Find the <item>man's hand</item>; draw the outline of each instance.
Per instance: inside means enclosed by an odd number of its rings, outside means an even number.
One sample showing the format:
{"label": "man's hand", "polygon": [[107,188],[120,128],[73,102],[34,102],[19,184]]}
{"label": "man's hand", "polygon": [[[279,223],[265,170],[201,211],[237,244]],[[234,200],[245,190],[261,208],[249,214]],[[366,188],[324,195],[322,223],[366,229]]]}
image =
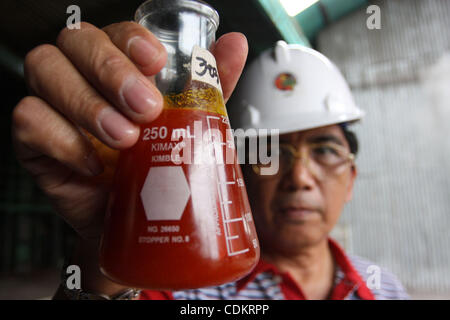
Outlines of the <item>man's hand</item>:
{"label": "man's hand", "polygon": [[[109,166],[114,166],[117,150],[129,148],[135,144],[139,136],[139,124],[151,122],[161,113],[163,101],[161,94],[149,79],[164,66],[167,56],[164,48],[150,31],[132,21],[109,25],[102,30],[83,22],[80,30],[70,30],[66,28],[59,34],[56,45],[42,45],[32,50],[27,56],[25,62],[26,81],[33,95],[23,98],[15,108],[13,114],[13,138],[18,160],[33,176],[40,188],[49,196],[57,211],[84,239],[97,240],[101,235],[104,216],[112,175],[107,172],[97,178]],[[213,48],[222,84],[225,101],[229,98],[243,69],[248,49],[245,37],[238,33],[229,33],[220,38]]]}

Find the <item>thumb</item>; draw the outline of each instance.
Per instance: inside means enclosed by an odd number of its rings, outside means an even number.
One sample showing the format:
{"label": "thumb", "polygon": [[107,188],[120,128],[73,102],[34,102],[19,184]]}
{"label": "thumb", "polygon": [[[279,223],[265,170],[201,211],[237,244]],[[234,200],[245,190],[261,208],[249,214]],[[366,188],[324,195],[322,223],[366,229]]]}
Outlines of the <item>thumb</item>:
{"label": "thumb", "polygon": [[216,59],[217,65],[222,86],[224,101],[227,102],[233,91],[238,81],[244,67],[247,58],[248,50],[247,38],[242,33],[234,32],[224,34],[224,35],[218,39],[212,51]]}

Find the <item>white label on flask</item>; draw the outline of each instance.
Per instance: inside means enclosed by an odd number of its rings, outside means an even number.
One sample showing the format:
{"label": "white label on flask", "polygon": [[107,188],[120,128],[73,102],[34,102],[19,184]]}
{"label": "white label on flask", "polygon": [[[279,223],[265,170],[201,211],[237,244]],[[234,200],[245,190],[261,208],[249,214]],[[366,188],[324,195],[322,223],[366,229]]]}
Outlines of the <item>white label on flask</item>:
{"label": "white label on flask", "polygon": [[218,89],[222,94],[222,90],[218,72],[215,59],[213,55],[209,51],[198,46],[194,46],[192,55],[191,64],[192,68],[191,73],[192,80],[195,80],[206,83]]}

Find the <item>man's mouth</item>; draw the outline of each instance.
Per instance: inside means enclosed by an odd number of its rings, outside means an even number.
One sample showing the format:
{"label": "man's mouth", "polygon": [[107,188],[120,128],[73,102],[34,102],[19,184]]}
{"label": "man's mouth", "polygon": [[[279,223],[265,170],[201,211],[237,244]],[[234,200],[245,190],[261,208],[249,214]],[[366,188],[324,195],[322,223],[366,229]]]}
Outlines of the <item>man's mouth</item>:
{"label": "man's mouth", "polygon": [[280,208],[279,212],[282,219],[294,222],[302,222],[312,218],[314,218],[320,213],[316,210],[311,208],[303,207],[288,206]]}

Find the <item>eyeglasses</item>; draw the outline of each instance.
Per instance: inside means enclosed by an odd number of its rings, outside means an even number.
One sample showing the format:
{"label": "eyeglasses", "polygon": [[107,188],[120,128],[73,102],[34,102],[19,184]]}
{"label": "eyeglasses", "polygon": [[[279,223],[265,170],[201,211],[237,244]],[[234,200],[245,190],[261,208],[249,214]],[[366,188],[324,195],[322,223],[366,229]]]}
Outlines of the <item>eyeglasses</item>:
{"label": "eyeglasses", "polygon": [[271,167],[273,165],[272,161],[266,164],[258,163],[252,165],[253,171],[258,175],[262,177],[269,178],[284,175],[291,170],[296,160],[301,159],[310,172],[318,178],[322,180],[326,176],[335,173],[338,168],[345,164],[353,162],[356,156],[343,146],[333,142],[322,142],[320,143],[309,143],[302,145],[298,152],[293,145],[281,143],[275,155],[271,154],[271,159],[278,159],[279,163],[279,171],[274,175],[264,175],[262,169]]}

